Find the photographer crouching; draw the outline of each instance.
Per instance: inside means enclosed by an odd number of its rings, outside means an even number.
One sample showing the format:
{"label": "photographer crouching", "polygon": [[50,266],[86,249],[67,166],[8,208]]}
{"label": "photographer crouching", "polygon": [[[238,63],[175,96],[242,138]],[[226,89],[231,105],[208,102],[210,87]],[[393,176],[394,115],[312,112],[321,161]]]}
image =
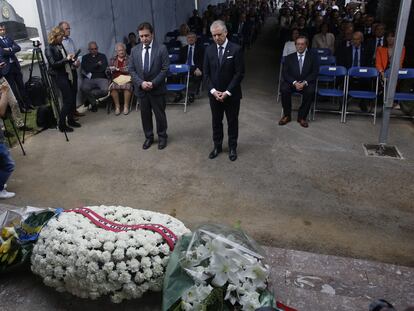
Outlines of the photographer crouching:
{"label": "photographer crouching", "polygon": [[[7,146],[6,147],[4,134],[2,129],[0,129],[0,189],[2,189],[0,192],[0,199],[6,199],[14,197],[15,193],[6,191],[7,186],[6,183],[13,171],[15,167],[15,163],[11,156]],[[12,92],[8,83],[4,82],[0,86],[0,117],[2,118],[5,116],[8,105],[9,105],[8,100]]]}
{"label": "photographer crouching", "polygon": [[62,93],[63,103],[60,113],[58,127],[61,132],[72,132],[74,127],[82,127],[79,123],[75,121],[73,112],[76,110],[76,81],[74,81],[76,74],[74,73],[71,65],[76,61],[76,55],[71,53],[68,55],[62,44],[62,41],[64,37],[64,31],[58,27],[54,27],[48,35],[48,41],[49,45],[45,50],[45,55],[49,64],[49,73]]}

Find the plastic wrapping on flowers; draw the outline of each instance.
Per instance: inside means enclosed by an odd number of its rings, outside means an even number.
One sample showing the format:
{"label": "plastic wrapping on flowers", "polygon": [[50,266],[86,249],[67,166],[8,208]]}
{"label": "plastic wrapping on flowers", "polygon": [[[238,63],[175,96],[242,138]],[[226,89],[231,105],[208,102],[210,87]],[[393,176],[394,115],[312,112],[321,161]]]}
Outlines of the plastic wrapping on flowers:
{"label": "plastic wrapping on flowers", "polygon": [[[61,292],[68,292],[78,297],[96,299],[102,296],[109,296],[115,304],[127,299],[139,298],[147,291],[161,291],[165,270],[176,239],[189,231],[182,222],[168,215],[142,210],[119,206],[92,206],[63,212],[56,218],[52,219],[42,231],[33,251],[32,259],[32,271],[42,277],[45,284],[52,287]],[[163,234],[170,232],[170,236]]]}
{"label": "plastic wrapping on flowers", "polygon": [[264,252],[254,241],[241,231],[220,225],[208,224],[200,227],[193,233],[183,235],[176,246],[170,258],[165,277],[163,292],[163,311],[198,310],[227,311],[240,310],[255,310],[261,307],[271,307],[277,310],[270,282],[270,268],[266,263]]}
{"label": "plastic wrapping on flowers", "polygon": [[30,257],[34,244],[37,240],[39,233],[48,220],[54,216],[56,212],[56,210],[48,208],[20,207],[22,208],[7,209],[0,212],[0,273],[5,273],[10,272],[25,265],[30,263]]}

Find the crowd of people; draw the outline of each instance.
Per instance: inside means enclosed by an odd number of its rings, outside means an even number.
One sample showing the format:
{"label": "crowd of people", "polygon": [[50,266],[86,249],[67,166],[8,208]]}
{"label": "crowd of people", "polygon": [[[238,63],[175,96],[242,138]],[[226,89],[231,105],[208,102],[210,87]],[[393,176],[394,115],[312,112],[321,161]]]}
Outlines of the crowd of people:
{"label": "crowd of people", "polygon": [[[348,69],[352,67],[376,67],[383,81],[386,70],[390,67],[391,59],[394,53],[395,43],[395,32],[380,21],[375,19],[375,11],[364,11],[364,7],[357,3],[349,3],[345,5],[345,1],[325,0],[308,1],[300,0],[298,1],[283,1],[279,11],[280,42],[283,49],[282,55],[285,59],[285,64],[282,76],[281,91],[284,115],[279,124],[284,125],[288,123],[291,118],[290,114],[291,108],[290,98],[292,93],[300,93],[304,96],[298,118],[302,126],[307,127],[306,117],[309,111],[314,94],[315,86],[319,68],[316,63],[312,70],[306,64],[306,58],[311,59],[313,55],[307,55],[311,49],[326,49],[329,55],[334,56],[335,61],[332,65],[343,66]],[[362,79],[355,79],[351,81],[353,89],[366,90],[370,89],[369,81]],[[367,103],[361,100],[359,105],[362,112],[368,112]],[[405,58],[405,47],[401,55],[400,67],[403,66]],[[301,52],[298,45],[301,45],[303,40],[306,48]],[[305,69],[302,74],[302,63]],[[295,68],[300,67],[300,73]],[[307,82],[302,86],[303,81]]]}

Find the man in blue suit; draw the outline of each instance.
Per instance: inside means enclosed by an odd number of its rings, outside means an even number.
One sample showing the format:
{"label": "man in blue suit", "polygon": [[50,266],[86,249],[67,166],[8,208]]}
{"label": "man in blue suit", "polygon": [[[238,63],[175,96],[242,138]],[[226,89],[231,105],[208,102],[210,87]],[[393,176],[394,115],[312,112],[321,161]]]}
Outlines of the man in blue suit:
{"label": "man in blue suit", "polygon": [[159,45],[153,39],[153,28],[150,23],[144,22],[138,26],[138,31],[141,43],[131,50],[131,56],[129,66],[129,70],[134,86],[135,93],[140,102],[142,124],[146,140],[143,145],[144,150],[148,149],[154,142],[152,112],[155,115],[158,138],[158,149],[164,149],[167,145],[167,118],[165,113],[166,103],[165,99],[166,89],[165,80],[169,66],[169,57],[167,49],[163,44]]}
{"label": "man in blue suit", "polygon": [[224,136],[223,131],[223,119],[225,113],[228,125],[229,159],[234,162],[237,158],[238,124],[238,118],[240,106],[240,101],[242,97],[241,82],[244,76],[244,65],[242,49],[239,45],[231,42],[227,39],[227,29],[225,24],[222,20],[217,20],[210,25],[210,30],[215,43],[208,46],[205,52],[203,71],[209,93],[210,104],[212,115],[213,138],[214,148],[209,155],[210,160],[216,158],[222,151],[222,145]]}
{"label": "man in blue suit", "polygon": [[0,62],[3,63],[4,61],[4,65],[1,69],[1,75],[4,76],[10,85],[11,89],[18,99],[19,106],[22,111],[30,109],[34,109],[33,108],[31,101],[26,92],[23,81],[23,76],[21,72],[21,68],[18,60],[15,54],[21,50],[20,46],[14,42],[15,41],[6,35],[6,28],[4,24],[0,24]]}

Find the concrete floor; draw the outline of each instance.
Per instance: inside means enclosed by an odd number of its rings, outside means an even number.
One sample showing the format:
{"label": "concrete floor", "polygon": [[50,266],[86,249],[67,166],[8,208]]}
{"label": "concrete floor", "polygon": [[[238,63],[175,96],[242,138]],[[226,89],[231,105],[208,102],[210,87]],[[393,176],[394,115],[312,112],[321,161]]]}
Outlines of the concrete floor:
{"label": "concrete floor", "polygon": [[169,146],[161,152],[155,146],[144,152],[141,147],[144,140],[139,113],[134,111],[127,116],[106,115],[104,108],[81,119],[82,127],[70,135],[70,142],[65,142],[63,135],[55,130],[49,130],[27,140],[25,147],[28,155],[23,157],[18,147],[11,150],[18,167],[9,181],[9,189],[18,195],[7,204],[61,207],[69,208],[83,205],[116,204],[173,214],[191,228],[202,222],[241,223],[242,228],[264,245],[372,260],[414,267],[414,126],[410,121],[393,119],[391,123],[389,143],[398,146],[405,160],[366,158],[362,148],[362,143],[377,143],[379,134],[380,122],[375,126],[368,117],[351,116],[347,124],[340,124],[338,115],[319,115],[308,129],[302,129],[295,121],[284,127],[277,126],[282,106],[276,104],[276,83],[278,72],[277,33],[271,18],[256,45],[246,53],[247,69],[243,87],[244,95],[240,115],[239,159],[232,163],[225,152],[212,161],[207,158],[212,145],[211,134],[211,116],[206,95],[199,99],[184,113],[179,105],[167,107]]}

